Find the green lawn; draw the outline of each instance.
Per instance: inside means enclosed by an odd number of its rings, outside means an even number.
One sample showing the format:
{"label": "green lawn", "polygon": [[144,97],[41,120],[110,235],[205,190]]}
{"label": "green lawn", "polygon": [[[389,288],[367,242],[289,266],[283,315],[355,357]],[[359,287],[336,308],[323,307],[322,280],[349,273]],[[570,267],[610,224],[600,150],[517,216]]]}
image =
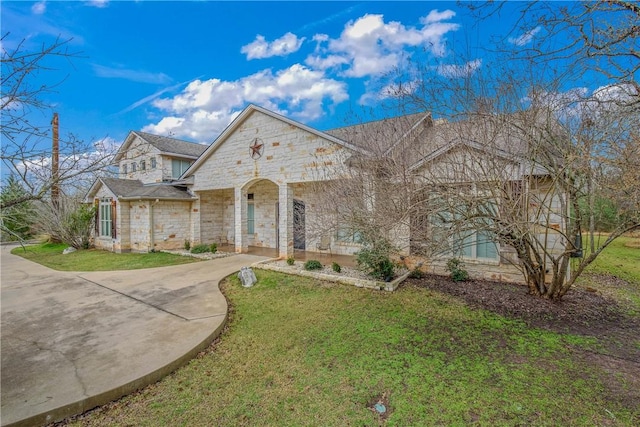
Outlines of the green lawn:
{"label": "green lawn", "polygon": [[640,237],[631,237],[623,236],[613,241],[598,257],[589,267],[587,271],[606,274],[612,274],[627,281],[640,285],[640,243],[639,245]]}
{"label": "green lawn", "polygon": [[[636,404],[624,406],[618,395],[630,384],[614,391],[604,386],[604,374],[588,364],[588,360],[573,357],[576,348],[593,348],[597,343],[585,338],[534,329],[486,311],[472,309],[451,297],[406,284],[394,293],[368,290],[258,270],[258,285],[245,289],[233,275],[223,286],[232,308],[229,327],[216,345],[164,380],[85,416],[72,425],[201,426],[375,426],[382,422],[392,426],[470,425],[639,425],[640,410]],[[388,419],[383,420],[369,408],[383,395],[388,407]]]}
{"label": "green lawn", "polygon": [[196,262],[198,259],[165,253],[126,253],[120,254],[92,249],[79,251],[63,256],[62,251],[69,245],[63,244],[42,243],[44,244],[26,246],[25,248],[19,247],[12,250],[12,254],[18,255],[53,269],[63,271],[96,271],[127,270],[158,267]]}

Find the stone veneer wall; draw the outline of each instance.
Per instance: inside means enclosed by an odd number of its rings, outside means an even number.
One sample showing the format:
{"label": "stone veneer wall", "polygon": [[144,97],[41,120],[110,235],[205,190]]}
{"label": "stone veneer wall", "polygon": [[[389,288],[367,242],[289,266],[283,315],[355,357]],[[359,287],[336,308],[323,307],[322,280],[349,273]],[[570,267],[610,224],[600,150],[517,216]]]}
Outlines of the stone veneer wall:
{"label": "stone veneer wall", "polygon": [[[194,183],[191,189],[196,192],[217,189],[242,187],[254,179],[265,178],[277,184],[312,181],[317,180],[319,176],[326,174],[330,176],[336,165],[343,160],[347,154],[342,146],[330,142],[297,127],[258,112],[253,112],[195,172]],[[250,157],[250,147],[256,137],[264,146],[263,156],[255,160]]]}
{"label": "stone veneer wall", "polygon": [[248,234],[248,245],[260,247],[273,248],[277,247],[276,235],[277,227],[277,221],[276,203],[278,202],[279,190],[276,184],[269,181],[263,180],[255,183],[247,189],[247,193],[254,195],[253,203],[254,205],[254,234]]}
{"label": "stone veneer wall", "polygon": [[[156,148],[136,137],[129,149],[122,158],[119,163],[119,173],[118,178],[125,179],[138,179],[144,183],[155,183],[162,182],[163,176],[163,160]],[[151,157],[155,157],[156,161],[156,168],[151,168]],[[132,163],[136,162],[137,168],[136,173],[132,172]],[[141,168],[141,161],[145,161],[146,168],[143,172]],[[127,172],[125,175],[123,166],[127,164]]]}

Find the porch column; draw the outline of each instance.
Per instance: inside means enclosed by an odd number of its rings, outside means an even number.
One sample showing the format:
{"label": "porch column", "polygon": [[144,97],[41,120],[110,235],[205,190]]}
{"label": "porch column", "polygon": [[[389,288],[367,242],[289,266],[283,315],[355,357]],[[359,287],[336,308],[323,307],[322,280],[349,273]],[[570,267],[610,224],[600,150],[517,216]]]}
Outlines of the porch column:
{"label": "porch column", "polygon": [[247,193],[246,189],[236,187],[234,189],[235,231],[235,253],[244,253],[248,252],[248,241],[243,230],[246,230],[247,218]]}
{"label": "porch column", "polygon": [[293,190],[287,183],[279,185],[279,256],[286,258],[294,255],[294,234],[293,205]]}

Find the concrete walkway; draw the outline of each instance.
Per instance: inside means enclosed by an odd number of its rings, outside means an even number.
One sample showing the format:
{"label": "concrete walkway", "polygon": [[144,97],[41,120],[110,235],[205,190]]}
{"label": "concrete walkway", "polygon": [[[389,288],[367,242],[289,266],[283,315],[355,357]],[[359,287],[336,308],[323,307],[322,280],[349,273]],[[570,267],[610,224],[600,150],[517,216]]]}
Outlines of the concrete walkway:
{"label": "concrete walkway", "polygon": [[220,334],[227,317],[227,302],[218,287],[219,280],[265,257],[240,255],[185,265],[141,270],[75,273],[55,271],[10,254],[11,247],[2,245],[1,250],[1,425],[44,425],[98,406],[158,380],[185,363],[207,346]]}

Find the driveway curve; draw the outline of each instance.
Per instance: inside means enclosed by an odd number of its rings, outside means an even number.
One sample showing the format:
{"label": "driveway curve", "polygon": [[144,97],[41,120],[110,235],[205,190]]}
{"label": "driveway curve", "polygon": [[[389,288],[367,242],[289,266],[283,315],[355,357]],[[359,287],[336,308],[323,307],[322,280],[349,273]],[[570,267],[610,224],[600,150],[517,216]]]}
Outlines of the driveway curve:
{"label": "driveway curve", "polygon": [[0,251],[1,271],[1,426],[35,426],[57,421],[111,401],[158,380],[184,364],[212,342],[221,332],[227,317],[227,303],[218,286],[221,279],[265,257],[238,255],[185,265],[139,270],[99,272],[58,272],[10,254],[11,247],[3,245]]}

